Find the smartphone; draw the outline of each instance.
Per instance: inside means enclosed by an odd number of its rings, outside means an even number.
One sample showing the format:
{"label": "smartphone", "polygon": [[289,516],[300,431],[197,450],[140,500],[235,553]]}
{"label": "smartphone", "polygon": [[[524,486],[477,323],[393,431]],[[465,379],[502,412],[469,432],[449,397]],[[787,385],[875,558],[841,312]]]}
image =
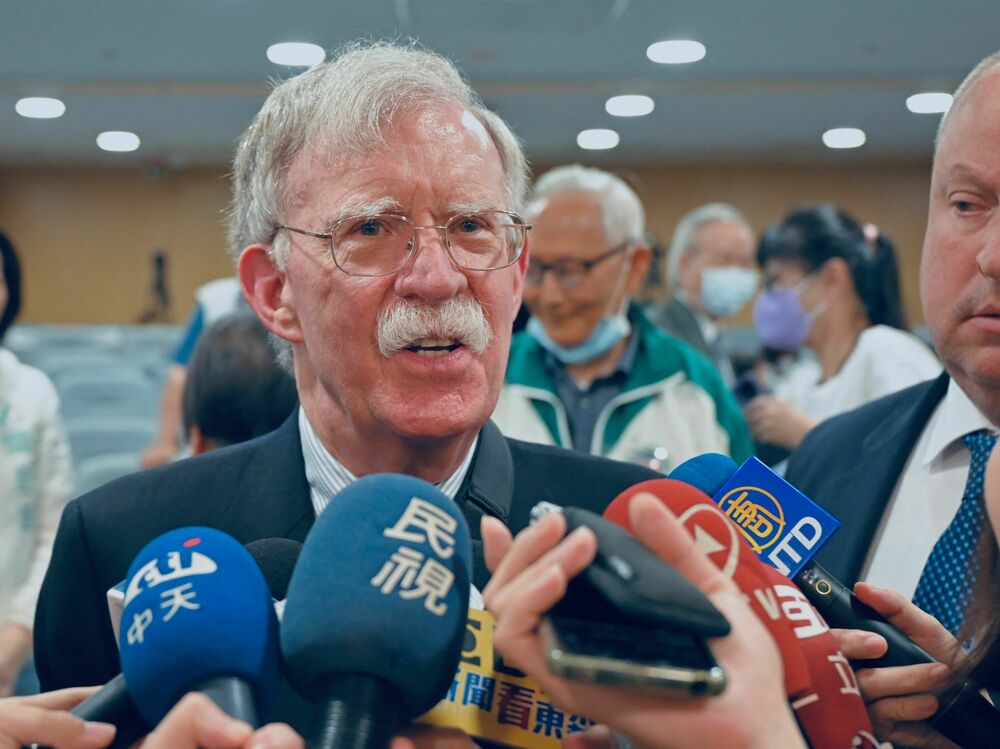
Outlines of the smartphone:
{"label": "smartphone", "polygon": [[540,630],[550,669],[556,674],[571,680],[663,692],[676,697],[704,697],[720,694],[726,686],[725,673],[711,653],[704,638],[697,635],[639,623],[623,623],[550,615],[543,619]]}

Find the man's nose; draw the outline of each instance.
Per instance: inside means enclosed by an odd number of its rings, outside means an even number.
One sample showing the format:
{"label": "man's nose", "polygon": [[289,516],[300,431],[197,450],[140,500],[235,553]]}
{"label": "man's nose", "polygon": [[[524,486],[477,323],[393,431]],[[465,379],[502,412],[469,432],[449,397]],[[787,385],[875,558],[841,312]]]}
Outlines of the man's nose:
{"label": "man's nose", "polygon": [[415,296],[430,302],[445,301],[455,296],[468,285],[468,279],[464,271],[455,265],[446,247],[444,229],[438,226],[423,226],[417,228],[409,262],[397,275],[396,284],[397,293],[403,296]]}
{"label": "man's nose", "polygon": [[976,258],[978,269],[981,274],[993,281],[1000,281],[1000,214],[994,214],[984,232],[984,240]]}

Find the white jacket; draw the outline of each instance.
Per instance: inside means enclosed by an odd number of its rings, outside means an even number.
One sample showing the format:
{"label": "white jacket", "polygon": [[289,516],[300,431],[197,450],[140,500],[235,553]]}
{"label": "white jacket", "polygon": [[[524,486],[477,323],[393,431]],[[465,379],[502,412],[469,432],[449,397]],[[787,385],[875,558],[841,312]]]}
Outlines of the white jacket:
{"label": "white jacket", "polygon": [[73,486],[70,452],[59,416],[59,400],[54,386],[43,372],[23,364],[8,350],[0,348],[0,624],[15,622],[32,629],[37,597],[48,565],[55,535],[63,508],[71,497]]}

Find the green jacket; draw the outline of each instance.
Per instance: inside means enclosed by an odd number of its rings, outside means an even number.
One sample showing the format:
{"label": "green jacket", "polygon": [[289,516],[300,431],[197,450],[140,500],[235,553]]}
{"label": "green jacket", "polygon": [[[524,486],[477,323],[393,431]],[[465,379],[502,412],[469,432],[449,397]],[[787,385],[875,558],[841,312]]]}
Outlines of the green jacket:
{"label": "green jacket", "polygon": [[[667,449],[666,470],[698,454],[720,451],[740,462],[752,454],[752,440],[737,403],[710,360],[696,350],[652,325],[635,304],[631,305],[629,314],[635,335],[639,336],[635,360],[621,391],[599,415],[589,452],[616,459],[645,462],[659,448]],[[506,379],[493,419],[507,436],[528,441],[572,447],[565,409],[557,395],[555,381],[545,364],[543,348],[524,331],[513,337]]]}

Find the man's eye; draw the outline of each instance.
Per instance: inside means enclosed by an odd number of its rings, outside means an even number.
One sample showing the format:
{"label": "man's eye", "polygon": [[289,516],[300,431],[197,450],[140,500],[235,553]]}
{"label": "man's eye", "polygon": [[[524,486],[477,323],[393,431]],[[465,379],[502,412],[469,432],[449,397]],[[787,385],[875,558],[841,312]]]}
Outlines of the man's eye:
{"label": "man's eye", "polygon": [[356,231],[364,236],[376,236],[380,233],[381,225],[377,220],[371,219],[358,224]]}
{"label": "man's eye", "polygon": [[458,230],[463,233],[469,233],[477,231],[484,227],[482,220],[473,216],[463,217],[458,223],[457,221]]}

